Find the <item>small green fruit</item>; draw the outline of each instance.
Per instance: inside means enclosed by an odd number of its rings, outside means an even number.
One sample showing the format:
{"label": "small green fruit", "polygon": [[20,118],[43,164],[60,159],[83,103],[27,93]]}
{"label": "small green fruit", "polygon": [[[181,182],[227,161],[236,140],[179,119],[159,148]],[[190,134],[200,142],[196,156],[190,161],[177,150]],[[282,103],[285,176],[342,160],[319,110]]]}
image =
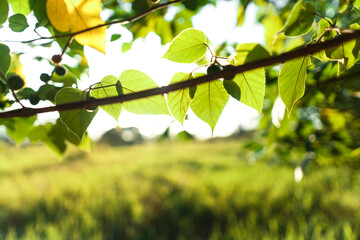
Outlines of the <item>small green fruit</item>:
{"label": "small green fruit", "polygon": [[230,96],[231,96],[239,101],[240,101],[241,95],[241,91],[239,87],[236,82],[235,82],[231,80],[225,80],[227,81],[223,81],[223,85],[226,90]]}
{"label": "small green fruit", "polygon": [[[92,112],[98,108],[97,104],[93,103],[91,104],[86,105],[86,109],[88,112]],[[96,98],[91,96],[89,96],[88,95],[87,100],[96,100]]]}
{"label": "small green fruit", "polygon": [[40,80],[46,83],[51,79],[51,76],[49,74],[43,73],[40,75]]}
{"label": "small green fruit", "polygon": [[66,69],[64,67],[60,66],[56,66],[54,70],[56,74],[60,76],[64,76],[66,73]]}
{"label": "small green fruit", "polygon": [[25,83],[23,79],[18,75],[11,75],[7,80],[7,84],[10,89],[13,90],[18,90],[24,87]]}
{"label": "small green fruit", "polygon": [[228,73],[226,77],[224,77],[224,80],[232,80],[235,76],[236,75],[235,71],[236,67],[232,65],[227,65],[223,67],[223,70],[230,71],[229,75]]}
{"label": "small green fruit", "polygon": [[31,96],[29,100],[32,105],[37,105],[40,101],[40,99],[38,95],[36,94],[35,94]]}
{"label": "small green fruit", "polygon": [[116,82],[116,89],[119,96],[123,95],[123,89],[121,84],[119,80]]}
{"label": "small green fruit", "polygon": [[219,65],[215,64],[212,65],[207,68],[207,73],[208,75],[219,72],[221,71],[221,67]]}

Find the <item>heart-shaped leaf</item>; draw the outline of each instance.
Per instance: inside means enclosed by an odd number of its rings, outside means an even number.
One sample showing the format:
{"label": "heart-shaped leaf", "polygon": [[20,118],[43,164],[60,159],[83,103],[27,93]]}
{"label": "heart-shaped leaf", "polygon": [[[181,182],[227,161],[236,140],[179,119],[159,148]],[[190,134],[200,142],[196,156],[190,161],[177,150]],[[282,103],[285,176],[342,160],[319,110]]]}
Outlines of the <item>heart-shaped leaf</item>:
{"label": "heart-shaped leaf", "polygon": [[[79,139],[81,140],[86,130],[99,109],[95,109],[94,111],[88,111],[84,109],[78,110],[60,111],[60,117],[63,122],[72,132],[76,134]],[[58,92],[55,98],[56,105],[63,104],[71,102],[77,102],[82,101],[86,99],[86,93],[78,89],[67,87],[65,87]]]}

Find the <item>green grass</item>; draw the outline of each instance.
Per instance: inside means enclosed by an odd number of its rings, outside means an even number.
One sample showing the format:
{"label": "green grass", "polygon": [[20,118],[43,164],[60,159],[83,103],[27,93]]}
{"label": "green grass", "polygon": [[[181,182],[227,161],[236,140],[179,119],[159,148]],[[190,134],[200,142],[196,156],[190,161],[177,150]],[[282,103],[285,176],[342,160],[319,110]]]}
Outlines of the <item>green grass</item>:
{"label": "green grass", "polygon": [[45,147],[16,148],[2,145],[0,159],[0,239],[213,239],[359,239],[360,231],[360,173],[348,168],[331,168],[311,169],[300,183],[294,183],[293,169],[285,166],[274,166],[259,162],[254,165],[249,165],[246,156],[241,149],[241,142],[233,140],[222,142],[165,143],[113,148],[99,147],[90,154],[77,150],[71,150],[62,161]]}

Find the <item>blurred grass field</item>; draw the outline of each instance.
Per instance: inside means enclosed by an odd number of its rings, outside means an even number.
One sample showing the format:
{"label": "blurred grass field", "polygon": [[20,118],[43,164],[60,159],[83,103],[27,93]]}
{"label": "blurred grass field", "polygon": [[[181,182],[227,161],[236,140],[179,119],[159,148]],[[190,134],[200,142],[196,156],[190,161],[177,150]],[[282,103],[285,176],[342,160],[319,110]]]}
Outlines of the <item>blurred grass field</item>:
{"label": "blurred grass field", "polygon": [[294,169],[288,166],[272,165],[260,162],[249,164],[248,157],[243,153],[241,140],[229,140],[225,141],[177,143],[170,142],[145,144],[134,146],[112,148],[108,147],[96,147],[91,154],[73,149],[62,160],[45,147],[39,146],[20,148],[0,145],[0,239],[201,239],[360,239],[360,176],[358,171],[343,167],[313,168],[309,169],[300,183],[294,181]]}

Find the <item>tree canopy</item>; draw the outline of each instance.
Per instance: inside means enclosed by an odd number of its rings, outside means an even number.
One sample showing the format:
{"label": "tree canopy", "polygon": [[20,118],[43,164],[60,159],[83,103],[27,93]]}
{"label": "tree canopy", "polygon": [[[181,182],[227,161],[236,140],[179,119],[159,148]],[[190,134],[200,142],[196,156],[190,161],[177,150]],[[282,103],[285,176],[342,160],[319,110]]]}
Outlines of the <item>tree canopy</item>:
{"label": "tree canopy", "polygon": [[[238,5],[237,25],[242,26],[250,4],[257,7],[256,21],[264,28],[264,44],[254,43],[236,43],[224,42],[215,46],[209,40],[202,30],[193,28],[192,19],[206,4],[216,5],[218,1],[186,0],[163,1],[143,0],[118,1],[114,0],[0,0],[0,26],[21,33],[30,27],[26,16],[34,15],[37,22],[33,30],[40,37],[17,42],[28,46],[49,49],[59,45],[62,51],[45,59],[39,57],[38,61],[45,61],[52,66],[52,71],[43,73],[39,78],[43,83],[37,90],[26,84],[21,68],[20,56],[28,54],[8,47],[6,36],[2,36],[0,46],[0,108],[0,124],[6,127],[8,135],[18,143],[28,138],[33,142],[42,141],[59,154],[65,153],[67,143],[83,146],[89,141],[86,130],[100,108],[117,120],[123,110],[138,114],[162,114],[169,115],[182,124],[190,109],[213,130],[229,99],[233,98],[256,110],[261,117],[260,128],[247,146],[255,159],[264,158],[275,162],[279,161],[306,167],[309,161],[314,161],[318,164],[347,164],[358,167],[360,158],[360,120],[359,116],[360,90],[360,68],[358,63],[360,46],[360,0],[284,1],[278,3],[268,0],[239,0]],[[84,51],[85,45],[105,54],[106,28],[116,24],[124,25],[132,34],[132,41],[124,43],[122,47],[125,53],[136,39],[143,38],[152,32],[160,36],[162,45],[168,44],[168,49],[162,57],[178,64],[198,64],[192,72],[176,72],[167,86],[159,87],[155,81],[142,71],[129,69],[122,72],[120,76],[110,75],[84,89],[77,87],[81,77],[89,68]],[[57,121],[40,125],[36,124],[37,114],[57,111],[61,114]],[[64,57],[71,58],[76,62],[76,66],[65,64]],[[116,41],[123,36],[115,32],[111,37],[111,41]],[[48,103],[48,107],[35,107],[40,101]]]}

